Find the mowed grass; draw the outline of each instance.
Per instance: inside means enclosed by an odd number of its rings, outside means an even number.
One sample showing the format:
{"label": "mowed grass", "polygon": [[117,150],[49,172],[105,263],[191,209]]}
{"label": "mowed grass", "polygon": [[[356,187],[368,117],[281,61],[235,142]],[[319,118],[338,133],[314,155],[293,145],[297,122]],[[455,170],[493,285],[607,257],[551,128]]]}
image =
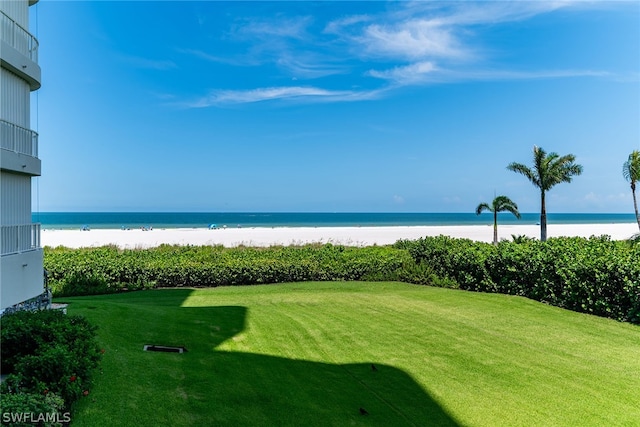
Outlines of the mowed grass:
{"label": "mowed grass", "polygon": [[[328,282],[222,288],[159,290],[103,296],[65,298],[71,314],[83,314],[99,327],[99,340],[106,350],[89,396],[79,402],[74,426],[132,425],[301,426],[338,426],[363,425],[396,426],[462,425],[475,426],[628,426],[640,424],[640,327],[571,312],[518,297],[441,289],[396,283]],[[182,354],[142,352],[144,344],[184,346],[189,352]]]}

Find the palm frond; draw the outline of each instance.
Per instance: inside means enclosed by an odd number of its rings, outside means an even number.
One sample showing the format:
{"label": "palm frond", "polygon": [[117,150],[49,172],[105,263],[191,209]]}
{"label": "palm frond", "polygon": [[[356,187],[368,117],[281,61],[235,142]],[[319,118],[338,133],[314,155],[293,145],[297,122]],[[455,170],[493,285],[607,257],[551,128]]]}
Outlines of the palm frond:
{"label": "palm frond", "polygon": [[506,207],[505,205],[503,211],[506,211],[511,213],[518,219],[519,219],[521,218],[521,214],[520,214],[516,205],[507,205]]}
{"label": "palm frond", "polygon": [[482,203],[478,205],[476,209],[476,215],[480,215],[484,210],[489,210],[487,211],[493,212],[492,208],[489,204],[485,203]]}
{"label": "palm frond", "polygon": [[623,165],[623,176],[628,182],[634,183],[640,180],[640,151],[634,150],[629,156],[627,161]]}
{"label": "palm frond", "polygon": [[638,244],[640,244],[640,233],[639,233],[632,235],[627,241],[628,243],[633,245]]}
{"label": "palm frond", "polygon": [[542,191],[547,191],[557,184],[564,182],[571,182],[573,177],[582,173],[582,166],[574,163],[575,161],[575,155],[569,154],[561,157],[556,153],[549,153],[544,159],[540,161],[540,169],[536,170],[540,178],[541,185],[539,187]]}
{"label": "palm frond", "polygon": [[524,176],[532,183],[536,186],[539,186],[539,179],[536,173],[524,164],[515,162],[508,164],[507,169],[520,174]]}
{"label": "palm frond", "polygon": [[571,154],[560,157],[557,153],[553,152],[547,154],[542,148],[534,145],[533,152],[533,169],[519,163],[512,163],[507,166],[507,169],[521,174],[528,178],[540,191],[541,195],[541,240],[546,240],[546,212],[545,195],[547,191],[557,184],[563,182],[571,182],[573,176],[582,174],[582,166],[575,163],[575,156]]}
{"label": "palm frond", "polygon": [[485,210],[487,210],[493,213],[508,211],[515,215],[518,218],[520,218],[520,213],[519,215],[517,204],[507,197],[508,196],[501,195],[496,197],[495,197],[490,205],[487,203],[482,203],[477,206],[476,210],[476,214],[479,215]]}
{"label": "palm frond", "polygon": [[493,204],[494,202],[494,210],[497,212],[502,212],[506,211],[514,214],[518,218],[520,218],[520,214],[518,211],[518,207],[516,203],[506,196],[502,195],[495,198]]}

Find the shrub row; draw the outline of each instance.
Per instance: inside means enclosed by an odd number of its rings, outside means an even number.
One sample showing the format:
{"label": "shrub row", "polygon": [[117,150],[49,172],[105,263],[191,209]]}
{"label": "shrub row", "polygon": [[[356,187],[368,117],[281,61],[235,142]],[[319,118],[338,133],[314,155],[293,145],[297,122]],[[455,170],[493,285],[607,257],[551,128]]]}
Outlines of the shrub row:
{"label": "shrub row", "polygon": [[564,308],[633,323],[640,324],[640,245],[622,241],[612,241],[608,236],[587,238],[555,238],[542,242],[530,239],[517,239],[513,242],[503,241],[496,245],[440,236],[419,239],[415,241],[399,241],[394,246],[398,249],[405,249],[410,253],[416,265],[425,265],[429,273],[441,280],[455,282],[460,289],[519,295]]}
{"label": "shrub row", "polygon": [[181,246],[162,246],[150,249],[121,250],[115,247],[87,248],[83,249],[45,248],[45,267],[49,272],[49,283],[55,296],[94,294],[161,287],[206,287],[268,283],[337,280],[401,280],[407,282],[485,292],[496,292],[523,296],[564,308],[634,323],[640,323],[640,245],[622,241],[611,241],[608,237],[576,238],[553,238],[545,242],[519,237],[512,242],[502,241],[498,245],[440,236],[397,242],[394,246],[356,248],[330,245],[311,245],[302,247],[240,248]]}
{"label": "shrub row", "polygon": [[92,371],[100,361],[101,351],[96,340],[96,327],[90,324],[84,317],[67,315],[58,310],[44,310],[42,311],[22,311],[3,315],[0,336],[0,351],[1,369],[4,374],[9,374],[4,380],[0,389],[2,406],[2,423],[12,420],[12,414],[62,414],[63,410],[70,411],[73,405],[79,398],[88,393]]}
{"label": "shrub row", "polygon": [[256,248],[225,248],[218,246],[174,246],[164,245],[157,248],[122,250],[112,246],[79,249],[55,248],[45,248],[44,266],[48,273],[49,283],[54,296],[85,295],[161,287],[207,287],[307,281],[352,280],[391,280],[396,278],[396,273],[403,264],[412,261],[407,252],[389,247],[352,248],[327,244],[320,246]]}

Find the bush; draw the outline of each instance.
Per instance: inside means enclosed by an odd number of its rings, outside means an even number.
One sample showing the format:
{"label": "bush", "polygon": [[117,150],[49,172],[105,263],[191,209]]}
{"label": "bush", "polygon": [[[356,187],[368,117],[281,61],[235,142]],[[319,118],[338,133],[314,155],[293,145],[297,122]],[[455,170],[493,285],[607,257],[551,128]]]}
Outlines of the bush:
{"label": "bush", "polygon": [[122,250],[112,246],[85,249],[45,248],[44,264],[49,273],[49,284],[55,296],[98,294],[158,287],[207,287],[307,281],[348,280],[390,280],[395,278],[401,265],[410,259],[406,251],[385,247],[349,248],[337,245],[326,244],[297,247],[252,248],[248,247],[226,248],[218,246],[174,246],[164,245],[157,248]]}
{"label": "bush", "polygon": [[439,287],[452,288],[459,288],[459,285],[455,281],[448,277],[442,277],[436,274],[430,264],[423,261],[419,263],[413,262],[408,262],[404,264],[397,274],[398,280],[409,283]]}
{"label": "bush", "polygon": [[461,289],[519,295],[565,308],[634,323],[640,324],[640,245],[619,241],[612,241],[609,237],[573,238],[553,238],[544,242],[528,239],[514,239],[514,242],[503,241],[496,245],[440,236],[399,242],[394,247],[408,250],[417,265],[426,264],[436,275],[454,281]]}
{"label": "bush", "polygon": [[444,236],[421,238],[415,241],[401,240],[392,246],[355,248],[329,244],[298,247],[238,248],[179,246],[164,246],[142,250],[120,250],[113,246],[83,249],[45,248],[45,267],[49,272],[49,282],[55,296],[97,294],[160,287],[206,287],[288,282],[340,280],[395,280],[484,292],[497,292],[523,296],[565,308],[640,324],[640,244],[625,241],[615,242],[608,237],[576,238],[555,238],[542,242],[521,236],[514,236],[512,241],[502,241],[497,245]]}
{"label": "bush", "polygon": [[[70,421],[70,417],[67,413],[63,413],[64,404],[64,400],[52,392],[38,394],[28,393],[13,393],[3,394],[1,403],[2,407],[1,411],[2,415],[1,421],[2,425],[21,426],[33,426],[33,421],[40,421],[39,425],[55,427],[61,426]],[[28,421],[24,419],[24,414],[33,414],[33,420]],[[38,420],[39,417],[43,419]]]}
{"label": "bush", "polygon": [[58,310],[46,310],[33,312],[24,311],[8,314],[2,317],[0,357],[2,361],[2,372],[9,374],[1,386],[3,409],[5,397],[17,401],[28,398],[18,398],[11,395],[24,393],[38,395],[52,393],[62,399],[67,409],[71,408],[74,402],[82,396],[83,391],[89,389],[92,371],[97,365],[100,359],[101,351],[95,339],[96,327],[90,324],[84,317],[67,315]]}
{"label": "bush", "polygon": [[477,242],[467,239],[458,239],[440,235],[442,236],[421,238],[412,242],[408,241],[399,241],[394,247],[403,247],[407,249],[416,264],[427,264],[436,276],[442,279],[448,279],[462,289],[478,291],[495,291],[495,285],[490,279],[485,261],[494,249],[493,245]]}

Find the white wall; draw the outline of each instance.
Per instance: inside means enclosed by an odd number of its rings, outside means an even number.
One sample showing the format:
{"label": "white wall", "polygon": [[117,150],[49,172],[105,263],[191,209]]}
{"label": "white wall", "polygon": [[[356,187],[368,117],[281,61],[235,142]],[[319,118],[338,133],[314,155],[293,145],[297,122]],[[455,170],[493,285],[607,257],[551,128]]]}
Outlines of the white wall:
{"label": "white wall", "polygon": [[0,118],[25,128],[30,128],[30,87],[27,81],[19,77],[15,74],[3,68],[0,73]]}
{"label": "white wall", "polygon": [[[10,152],[0,148],[0,165],[8,170],[0,170],[0,225],[5,226],[28,225],[24,227],[3,227],[3,235],[14,236],[19,244],[19,238],[25,237],[27,242],[26,251],[18,245],[15,253],[0,256],[0,308],[5,308],[35,297],[43,293],[43,251],[40,247],[33,249],[30,245],[39,245],[39,238],[33,243],[31,234],[37,227],[28,226],[31,222],[31,174],[39,175],[40,160],[21,153]],[[37,89],[40,85],[40,69],[33,54],[32,36],[18,28],[4,15],[0,15],[0,55],[2,62],[0,69],[0,119],[30,130],[30,94],[32,89]],[[26,31],[29,31],[29,0],[0,0],[0,10]],[[14,173],[10,170],[17,170],[25,173]]]}
{"label": "white wall", "polygon": [[31,217],[31,177],[27,175],[2,172],[0,175],[0,225],[15,225],[30,224],[32,220]]}
{"label": "white wall", "polygon": [[1,10],[12,19],[21,26],[26,29],[28,29],[29,19],[28,1],[4,0],[0,0],[0,10]]}
{"label": "white wall", "polygon": [[0,310],[35,297],[44,292],[43,263],[43,251],[41,249],[17,254],[0,257]]}

